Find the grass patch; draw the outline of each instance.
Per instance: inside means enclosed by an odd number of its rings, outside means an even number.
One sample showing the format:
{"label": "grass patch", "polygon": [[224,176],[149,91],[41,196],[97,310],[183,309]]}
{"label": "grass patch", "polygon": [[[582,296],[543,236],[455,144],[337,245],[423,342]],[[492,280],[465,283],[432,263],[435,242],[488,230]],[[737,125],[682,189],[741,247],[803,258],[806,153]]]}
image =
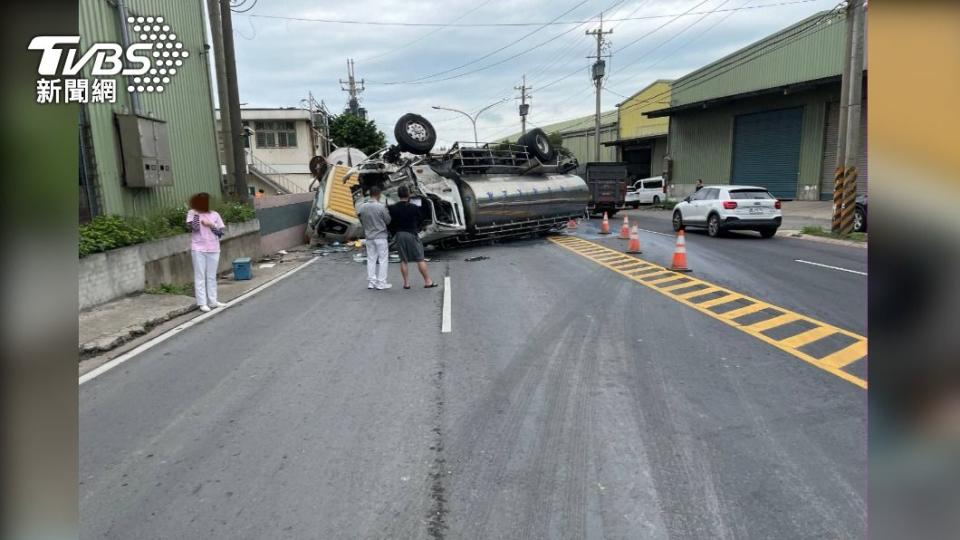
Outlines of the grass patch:
{"label": "grass patch", "polygon": [[145,292],[149,294],[176,295],[193,296],[193,286],[190,284],[178,284],[162,283],[156,287],[146,289]]}
{"label": "grass patch", "polygon": [[801,229],[802,234],[857,242],[867,242],[867,234],[860,232],[853,232],[847,235],[839,234],[835,234],[828,230],[826,230],[819,226],[806,226]]}

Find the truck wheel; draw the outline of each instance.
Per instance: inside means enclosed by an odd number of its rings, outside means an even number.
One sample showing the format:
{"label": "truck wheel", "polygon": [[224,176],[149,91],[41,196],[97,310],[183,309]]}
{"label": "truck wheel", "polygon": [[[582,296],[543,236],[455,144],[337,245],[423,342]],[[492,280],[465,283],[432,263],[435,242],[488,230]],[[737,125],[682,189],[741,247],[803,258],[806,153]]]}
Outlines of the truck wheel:
{"label": "truck wheel", "polygon": [[395,126],[394,134],[400,149],[417,155],[423,155],[429,153],[436,142],[436,132],[432,124],[423,117],[419,115],[411,113],[407,113],[398,120]]}
{"label": "truck wheel", "polygon": [[526,147],[528,153],[543,163],[552,162],[556,156],[556,151],[550,142],[548,137],[544,131],[538,127],[529,131],[518,140],[518,145]]}

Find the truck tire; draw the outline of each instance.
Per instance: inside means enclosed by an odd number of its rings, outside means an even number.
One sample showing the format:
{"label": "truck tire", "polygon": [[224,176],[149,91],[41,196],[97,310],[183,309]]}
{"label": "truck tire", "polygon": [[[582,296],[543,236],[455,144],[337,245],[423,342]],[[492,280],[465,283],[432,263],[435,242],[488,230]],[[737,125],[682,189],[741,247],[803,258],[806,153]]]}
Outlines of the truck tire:
{"label": "truck tire", "polygon": [[404,151],[419,155],[424,155],[430,152],[436,142],[436,132],[432,124],[423,117],[412,113],[408,113],[400,117],[395,126],[394,134],[399,148]]}
{"label": "truck tire", "polygon": [[556,157],[556,149],[552,146],[546,133],[539,127],[529,131],[518,139],[518,145],[525,147],[529,155],[536,158],[542,163],[546,164],[553,161]]}

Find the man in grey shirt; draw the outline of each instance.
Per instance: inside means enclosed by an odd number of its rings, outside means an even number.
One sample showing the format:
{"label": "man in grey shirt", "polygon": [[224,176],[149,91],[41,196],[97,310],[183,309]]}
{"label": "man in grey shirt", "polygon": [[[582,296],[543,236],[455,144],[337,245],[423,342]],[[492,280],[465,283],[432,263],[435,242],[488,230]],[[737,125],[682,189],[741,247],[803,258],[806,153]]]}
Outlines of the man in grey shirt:
{"label": "man in grey shirt", "polygon": [[381,196],[381,189],[374,185],[369,192],[371,200],[363,203],[357,208],[357,213],[365,232],[367,259],[368,289],[384,290],[393,287],[387,282],[388,256],[388,232],[387,227],[391,219],[388,209],[380,200]]}

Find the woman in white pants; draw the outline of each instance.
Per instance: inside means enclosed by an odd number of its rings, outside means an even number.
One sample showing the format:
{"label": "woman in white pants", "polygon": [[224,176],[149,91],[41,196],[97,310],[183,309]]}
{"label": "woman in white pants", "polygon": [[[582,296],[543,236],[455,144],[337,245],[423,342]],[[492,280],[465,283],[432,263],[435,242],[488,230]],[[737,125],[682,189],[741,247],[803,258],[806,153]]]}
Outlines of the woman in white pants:
{"label": "woman in white pants", "polygon": [[187,214],[186,221],[192,232],[191,237],[191,252],[195,278],[194,285],[196,301],[201,311],[208,312],[213,308],[225,306],[217,300],[217,270],[220,253],[220,238],[224,232],[225,226],[221,217],[216,211],[211,211],[209,207],[211,197],[206,193],[199,193],[190,198],[189,204],[190,208]]}

